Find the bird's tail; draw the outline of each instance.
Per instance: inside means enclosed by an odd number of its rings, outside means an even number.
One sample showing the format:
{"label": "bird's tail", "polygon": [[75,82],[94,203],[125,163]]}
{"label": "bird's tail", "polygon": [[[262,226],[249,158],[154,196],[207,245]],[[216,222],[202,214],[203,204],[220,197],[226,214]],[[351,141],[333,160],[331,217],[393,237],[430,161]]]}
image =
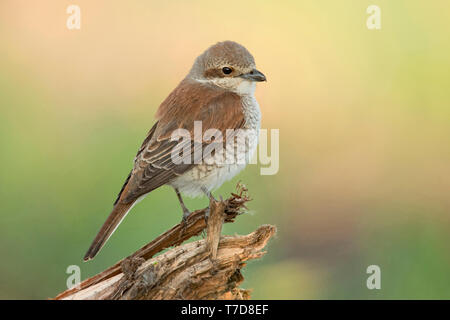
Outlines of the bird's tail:
{"label": "bird's tail", "polygon": [[89,261],[87,260],[93,259],[113,233],[124,218],[131,209],[135,202],[133,202],[126,204],[118,202],[114,207],[112,211],[98,233],[94,239],[92,243],[84,257],[84,261]]}

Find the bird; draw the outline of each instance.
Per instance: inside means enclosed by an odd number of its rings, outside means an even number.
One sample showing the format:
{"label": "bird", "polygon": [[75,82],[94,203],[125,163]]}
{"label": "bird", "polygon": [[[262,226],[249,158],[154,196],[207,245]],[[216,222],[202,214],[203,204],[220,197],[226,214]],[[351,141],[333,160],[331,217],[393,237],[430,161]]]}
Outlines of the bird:
{"label": "bird", "polygon": [[[173,187],[182,208],[184,222],[190,213],[183,200],[182,195],[193,197],[205,195],[214,200],[212,192],[239,173],[246,165],[257,148],[261,118],[261,111],[255,96],[256,83],[266,81],[266,76],[256,68],[254,57],[244,46],[233,41],[222,41],[211,46],[195,59],[194,63],[187,75],[160,105],[155,115],[155,123],[146,136],[134,159],[133,167],[116,198],[112,210],[84,256],[84,262],[94,258],[135,204],[152,191],[164,185]],[[190,134],[182,143],[172,136],[181,130]],[[226,134],[212,134],[209,140],[202,139],[208,130]],[[234,145],[238,135],[236,132],[244,132],[247,136]],[[232,146],[221,152],[220,146],[228,143]],[[186,151],[178,162],[174,156],[181,154],[181,150]],[[211,152],[203,160],[202,150]],[[218,161],[228,156],[233,161]],[[194,133],[201,123],[200,135]]]}

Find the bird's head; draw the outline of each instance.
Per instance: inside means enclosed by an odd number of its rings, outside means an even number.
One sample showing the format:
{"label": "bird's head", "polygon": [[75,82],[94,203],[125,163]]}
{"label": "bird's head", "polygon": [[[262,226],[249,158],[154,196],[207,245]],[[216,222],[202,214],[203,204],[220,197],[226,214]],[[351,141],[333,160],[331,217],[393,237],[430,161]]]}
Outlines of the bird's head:
{"label": "bird's head", "polygon": [[210,47],[196,59],[188,77],[197,81],[214,85],[241,95],[252,94],[255,89],[256,82],[266,81],[265,75],[256,69],[254,58],[246,48],[236,42],[230,41],[224,41],[216,44]]}

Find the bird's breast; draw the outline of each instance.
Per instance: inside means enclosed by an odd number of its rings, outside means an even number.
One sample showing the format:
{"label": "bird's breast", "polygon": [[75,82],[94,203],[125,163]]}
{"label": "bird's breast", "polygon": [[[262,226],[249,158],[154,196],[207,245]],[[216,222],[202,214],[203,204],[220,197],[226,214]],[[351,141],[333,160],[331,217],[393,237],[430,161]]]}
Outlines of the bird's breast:
{"label": "bird's breast", "polygon": [[245,168],[253,156],[258,144],[261,115],[258,103],[253,95],[248,95],[241,98],[245,122],[244,127],[239,130],[237,137],[232,145],[228,145],[224,144],[220,151],[210,156],[203,159],[202,163],[196,165],[188,171],[174,180],[171,184],[181,190],[180,191],[189,196],[197,196],[202,194],[202,187],[210,191],[219,187],[226,181],[232,178]]}

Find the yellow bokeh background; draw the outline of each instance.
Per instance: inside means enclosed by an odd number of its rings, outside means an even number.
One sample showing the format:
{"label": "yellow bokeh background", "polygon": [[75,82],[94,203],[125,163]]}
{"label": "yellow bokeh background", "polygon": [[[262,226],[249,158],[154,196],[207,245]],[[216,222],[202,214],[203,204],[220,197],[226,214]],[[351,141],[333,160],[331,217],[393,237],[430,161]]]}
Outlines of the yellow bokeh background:
{"label": "yellow bokeh background", "polygon": [[[54,296],[66,287],[68,265],[80,265],[83,280],[131,253],[180,220],[181,212],[174,192],[168,187],[159,188],[133,209],[96,259],[83,264],[82,256],[110,210],[115,197],[131,167],[134,154],[154,121],[153,116],[159,104],[188,72],[196,56],[216,41],[235,40],[248,48],[269,80],[258,85],[256,94],[263,114],[262,127],[280,131],[280,166],[277,175],[260,176],[260,165],[253,165],[215,192],[227,197],[239,179],[246,184],[253,199],[249,204],[250,212],[224,227],[224,234],[247,233],[264,223],[276,224],[278,232],[265,257],[245,266],[243,287],[253,289],[253,298],[270,299],[413,299],[450,298],[450,196],[450,26],[448,1],[330,1],[117,1],[57,0],[32,1],[4,0],[0,2],[0,220],[0,298],[42,299]],[[382,290],[367,290],[368,265],[379,265],[382,273]],[[73,3],[81,7],[81,30],[68,30],[66,8]],[[381,8],[381,30],[368,30],[366,7],[374,4]],[[190,209],[204,207],[208,202],[200,198],[186,201]]]}

